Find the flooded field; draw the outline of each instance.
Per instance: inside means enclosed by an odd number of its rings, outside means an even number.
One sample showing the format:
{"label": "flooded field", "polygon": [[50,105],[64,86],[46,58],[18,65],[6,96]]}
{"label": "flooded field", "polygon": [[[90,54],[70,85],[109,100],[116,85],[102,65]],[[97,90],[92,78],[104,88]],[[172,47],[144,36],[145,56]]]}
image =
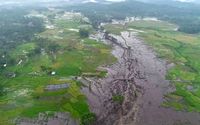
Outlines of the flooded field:
{"label": "flooded field", "polygon": [[[87,95],[91,109],[91,110],[97,114],[98,119],[96,123],[98,125],[102,124],[107,125],[113,124],[116,125],[199,125],[200,121],[200,114],[196,113],[183,112],[174,110],[170,108],[166,108],[161,106],[164,100],[164,95],[170,92],[174,91],[175,88],[165,79],[166,73],[171,64],[167,64],[164,60],[159,59],[151,48],[146,45],[142,40],[138,38],[136,33],[132,32],[123,32],[121,36],[111,35],[113,38],[117,39],[118,44],[109,40],[103,40],[108,44],[113,44],[113,54],[119,61],[111,66],[101,67],[108,71],[107,77],[103,79],[92,79],[86,78],[84,82],[90,82],[89,89],[84,87],[83,92]],[[116,103],[113,99],[114,95],[120,95],[125,99],[120,103]],[[99,34],[96,36],[104,36]]]}

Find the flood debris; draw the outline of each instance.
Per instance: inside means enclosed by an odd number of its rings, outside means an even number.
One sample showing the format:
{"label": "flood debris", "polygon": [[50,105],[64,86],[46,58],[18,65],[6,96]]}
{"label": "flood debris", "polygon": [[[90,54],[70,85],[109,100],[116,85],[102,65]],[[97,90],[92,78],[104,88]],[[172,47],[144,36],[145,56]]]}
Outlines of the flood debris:
{"label": "flood debris", "polygon": [[113,52],[118,60],[119,61],[111,66],[107,66],[103,68],[107,70],[108,74],[106,78],[90,78],[84,77],[81,82],[84,82],[85,87],[82,89],[84,94],[88,97],[88,100],[92,111],[96,113],[97,117],[97,121],[96,121],[95,125],[102,125],[121,124],[119,125],[131,123],[134,124],[137,112],[137,108],[136,101],[138,96],[141,96],[142,92],[142,87],[136,83],[136,79],[145,79],[144,73],[137,68],[139,64],[138,59],[132,55],[133,52],[131,47],[126,44],[121,43],[116,37],[110,34],[105,33],[102,37],[106,41],[110,44],[113,44],[114,49]]}
{"label": "flood debris", "polygon": [[79,124],[78,120],[73,119],[70,115],[69,113],[57,112],[53,114],[55,115],[50,115],[50,112],[47,112],[43,113],[39,113],[38,117],[34,119],[28,118],[20,118],[15,120],[14,123],[17,125],[79,125]]}

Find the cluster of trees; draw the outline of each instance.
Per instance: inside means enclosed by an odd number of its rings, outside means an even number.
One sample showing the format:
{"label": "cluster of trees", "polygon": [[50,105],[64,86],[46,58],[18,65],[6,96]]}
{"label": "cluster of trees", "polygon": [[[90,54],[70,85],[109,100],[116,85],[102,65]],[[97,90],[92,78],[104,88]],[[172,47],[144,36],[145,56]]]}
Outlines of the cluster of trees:
{"label": "cluster of trees", "polygon": [[88,37],[89,35],[89,30],[84,28],[80,28],[82,29],[79,29],[79,33],[81,37]]}
{"label": "cluster of trees", "polygon": [[[17,63],[17,60],[13,57],[10,56],[10,52],[18,46],[18,45],[33,41],[35,34],[36,34],[43,31],[44,30],[43,21],[41,18],[27,16],[30,12],[32,9],[33,8],[25,7],[15,7],[9,8],[11,7],[5,7],[1,6],[0,9],[0,47],[1,45],[0,52],[0,73],[7,67],[5,66],[13,65]],[[35,54],[37,51],[36,49],[35,51],[28,54],[27,56],[31,56]]]}
{"label": "cluster of trees", "polygon": [[200,32],[200,19],[198,17],[190,16],[187,16],[183,17],[178,17],[180,18],[175,17],[170,19],[171,22],[179,25],[179,29],[178,30],[182,32],[193,34],[198,33]]}
{"label": "cluster of trees", "polygon": [[73,10],[81,12],[90,19],[90,20],[94,27],[98,27],[98,25],[102,22],[109,22],[113,19],[124,19],[128,16],[143,17],[156,17],[159,19],[168,21],[175,24],[179,25],[179,30],[183,32],[190,33],[196,33],[200,32],[200,17],[199,19],[200,11],[200,5],[196,5],[185,3],[176,2],[174,3],[170,3],[166,2],[166,4],[159,4],[145,3],[139,2],[132,0],[131,0],[124,2],[120,3],[106,4],[108,5],[102,4],[95,4],[91,3],[91,4],[78,5],[66,8],[68,9],[66,10]]}
{"label": "cluster of trees", "polygon": [[6,51],[15,48],[17,44],[18,45],[25,42],[29,41],[33,38],[34,34],[40,32],[44,30],[43,24],[43,20],[40,18],[33,17],[29,17],[25,16],[28,14],[29,9],[27,8],[17,8],[7,9],[5,8],[0,10],[0,27],[1,31],[0,34],[0,43],[1,49],[2,51]]}
{"label": "cluster of trees", "polygon": [[49,40],[51,39],[43,38],[35,38],[33,41],[35,42],[37,46],[34,50],[36,54],[37,54],[41,53],[41,49],[44,49],[46,53],[55,53],[61,48],[59,44],[55,43],[56,42]]}

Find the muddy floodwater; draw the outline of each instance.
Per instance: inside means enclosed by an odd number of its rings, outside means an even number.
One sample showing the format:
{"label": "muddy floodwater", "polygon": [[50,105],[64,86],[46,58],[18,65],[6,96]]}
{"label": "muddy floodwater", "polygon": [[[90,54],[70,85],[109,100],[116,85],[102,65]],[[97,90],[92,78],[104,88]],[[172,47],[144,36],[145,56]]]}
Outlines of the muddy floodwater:
{"label": "muddy floodwater", "polygon": [[[173,91],[174,89],[167,80],[165,80],[168,65],[164,60],[157,58],[153,50],[145,44],[143,40],[142,40],[137,37],[137,33],[131,32],[122,32],[121,36],[109,35],[113,38],[118,41],[106,40],[103,38],[104,34],[102,33],[95,35],[97,39],[102,39],[105,43],[113,46],[113,54],[119,61],[111,66],[99,67],[108,71],[107,77],[102,79],[92,78],[82,78],[82,82],[86,85],[82,90],[87,97],[91,109],[97,116],[97,120],[95,125],[200,125],[200,113],[192,113],[186,112],[176,111],[170,108],[166,108],[161,106],[161,105],[164,100],[163,96],[169,92]],[[113,97],[117,95],[124,96],[123,102],[117,102],[113,101]]]}
{"label": "muddy floodwater", "polygon": [[140,65],[140,71],[144,72],[145,76],[145,82],[138,80],[136,83],[142,86],[144,90],[143,95],[141,96],[137,99],[137,103],[139,106],[139,110],[137,118],[137,123],[136,125],[186,125],[200,125],[200,114],[198,113],[192,113],[176,111],[172,109],[168,108],[165,108],[160,106],[163,101],[163,96],[169,92],[170,92],[174,90],[171,86],[170,84],[165,78],[167,71],[168,64],[163,60],[156,57],[156,55],[152,50],[151,48],[146,45],[145,45],[144,41],[140,40],[137,36],[138,35],[133,34],[129,36],[127,32],[125,32],[121,34],[126,40],[128,45],[132,47],[135,59],[136,58],[137,58]]}

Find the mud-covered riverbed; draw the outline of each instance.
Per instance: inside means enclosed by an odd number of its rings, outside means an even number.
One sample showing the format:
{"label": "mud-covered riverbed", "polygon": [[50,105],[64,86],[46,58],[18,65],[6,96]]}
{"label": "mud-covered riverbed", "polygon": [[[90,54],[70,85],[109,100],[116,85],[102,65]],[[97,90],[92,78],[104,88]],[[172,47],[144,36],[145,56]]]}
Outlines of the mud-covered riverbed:
{"label": "mud-covered riverbed", "polygon": [[129,36],[127,32],[125,32],[121,34],[126,40],[128,45],[132,47],[135,58],[137,58],[140,65],[140,66],[139,70],[143,72],[144,72],[146,80],[145,82],[138,80],[136,83],[142,86],[144,90],[143,95],[144,96],[139,97],[137,101],[137,105],[139,105],[139,110],[137,118],[137,123],[136,125],[186,125],[199,125],[200,123],[200,114],[198,113],[192,113],[177,111],[173,110],[173,109],[161,107],[162,102],[164,101],[163,97],[165,94],[174,90],[174,88],[172,88],[170,84],[165,78],[167,71],[168,64],[163,60],[156,57],[156,55],[152,50],[151,48],[146,45],[143,41],[138,38],[137,39],[137,35],[133,34]]}
{"label": "mud-covered riverbed", "polygon": [[[96,125],[200,125],[200,117],[199,113],[191,113],[178,111],[168,108],[160,107],[163,101],[163,96],[167,93],[173,90],[169,82],[165,79],[167,68],[168,67],[165,61],[158,59],[152,49],[146,45],[143,41],[139,39],[135,33],[123,32],[121,36],[117,36],[111,35],[117,39],[118,44],[114,43],[109,40],[104,40],[108,44],[113,44],[113,54],[118,60],[118,62],[108,67],[102,67],[109,72],[107,77],[103,79],[87,78],[83,80],[86,84],[90,83],[89,87],[82,88],[84,93],[85,93],[87,97],[92,111],[96,113],[97,119]],[[119,103],[113,101],[113,96],[119,95],[124,97],[123,102]],[[102,34],[98,34],[97,36],[102,36]]]}

